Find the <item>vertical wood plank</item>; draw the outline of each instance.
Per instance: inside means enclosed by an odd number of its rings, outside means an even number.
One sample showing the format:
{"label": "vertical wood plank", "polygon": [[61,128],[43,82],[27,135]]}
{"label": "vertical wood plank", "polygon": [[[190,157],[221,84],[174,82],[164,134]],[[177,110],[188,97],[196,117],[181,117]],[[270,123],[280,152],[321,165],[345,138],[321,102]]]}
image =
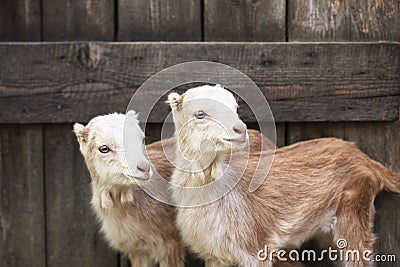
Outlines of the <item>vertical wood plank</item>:
{"label": "vertical wood plank", "polygon": [[40,0],[4,0],[0,2],[0,41],[41,41],[41,21]]}
{"label": "vertical wood plank", "polygon": [[346,3],[351,23],[351,41],[377,41],[381,40],[392,41],[400,41],[400,2],[397,0],[377,0],[351,1],[347,0]]}
{"label": "vertical wood plank", "polygon": [[277,147],[282,147],[286,145],[286,123],[277,123],[276,126],[276,143]]}
{"label": "vertical wood plank", "polygon": [[310,0],[306,1],[300,0],[288,0],[289,5],[288,8],[288,41],[341,41],[350,40],[350,22],[347,13],[345,2],[344,0],[333,0],[329,1],[323,0]]}
{"label": "vertical wood plank", "polygon": [[286,25],[285,21],[286,9],[286,0],[265,1],[261,0],[204,0],[204,39],[207,41],[286,41]]}
{"label": "vertical wood plank", "polygon": [[114,0],[43,0],[43,41],[74,41],[78,40],[85,41],[110,41],[114,39]]}
{"label": "vertical wood plank", "polygon": [[0,265],[4,267],[25,266],[41,267],[46,266],[45,247],[45,220],[43,164],[43,127],[40,125],[0,125],[0,221]]}
{"label": "vertical wood plank", "polygon": [[201,26],[201,1],[197,0],[150,0],[142,1],[118,0],[118,27],[117,40],[122,41],[198,41],[202,39]]}
{"label": "vertical wood plank", "polygon": [[[381,122],[371,123],[346,123],[346,139],[356,142],[361,149],[372,158],[383,164],[394,171],[400,174],[400,122],[386,123]],[[400,211],[398,207],[400,206],[400,195],[385,192],[381,192],[375,200],[376,215],[374,228],[378,238],[375,247],[376,254],[396,254],[397,262],[400,258]],[[392,267],[399,266],[394,262],[381,262],[377,266],[388,267]]]}
{"label": "vertical wood plank", "polygon": [[152,143],[161,139],[161,136],[162,124],[151,123],[147,123],[146,125],[145,134],[146,137],[145,138],[146,144],[148,144]]}
{"label": "vertical wood plank", "polygon": [[326,137],[331,137],[344,138],[345,132],[344,123],[339,122],[337,123],[288,123],[287,130],[287,139],[286,143],[289,145],[297,142],[312,139]]}
{"label": "vertical wood plank", "polygon": [[400,41],[400,3],[396,0],[375,0],[357,1],[333,0],[329,1],[321,0],[311,0],[307,1],[295,0],[289,0],[288,25],[288,37],[289,41],[376,41],[380,40],[393,41]]}
{"label": "vertical wood plank", "polygon": [[44,131],[46,186],[46,214],[47,230],[46,234],[47,242],[47,261],[49,267],[76,266],[105,266],[110,267],[118,265],[118,258],[117,254],[107,247],[105,240],[98,231],[98,224],[90,207],[91,191],[90,183],[91,179],[79,150],[78,145],[72,130],[72,125],[62,125],[46,125]]}

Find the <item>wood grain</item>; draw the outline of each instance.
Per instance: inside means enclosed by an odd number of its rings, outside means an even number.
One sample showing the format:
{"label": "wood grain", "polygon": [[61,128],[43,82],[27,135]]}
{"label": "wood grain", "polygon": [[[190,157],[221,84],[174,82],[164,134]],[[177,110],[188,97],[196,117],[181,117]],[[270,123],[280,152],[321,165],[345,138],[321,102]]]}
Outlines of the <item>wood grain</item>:
{"label": "wood grain", "polygon": [[335,123],[287,123],[287,144],[292,144],[298,142],[317,138],[330,137],[345,138],[345,123],[341,122]]}
{"label": "wood grain", "polygon": [[285,21],[286,5],[286,0],[265,1],[261,0],[204,0],[204,39],[207,41],[286,41],[286,25]]}
{"label": "wood grain", "polygon": [[308,1],[294,0],[289,0],[288,15],[288,41],[377,41],[381,40],[390,41],[400,41],[400,3],[396,0],[377,0],[355,1],[333,0],[328,1],[322,0],[312,0]]}
{"label": "wood grain", "polygon": [[202,40],[201,23],[201,1],[195,0],[152,0],[142,1],[118,0],[118,27],[117,40],[122,41],[197,41]]}
{"label": "wood grain", "polygon": [[91,0],[42,0],[43,12],[43,41],[50,41],[110,41],[114,40],[114,0],[99,0],[95,1]]}
{"label": "wood grain", "polygon": [[[248,76],[258,85],[269,102],[275,118],[276,122],[327,121],[391,121],[398,118],[400,90],[399,73],[400,68],[399,43],[351,43],[341,44],[329,43],[307,44],[235,43],[136,43],[126,44],[100,43],[96,44],[62,43],[58,44],[0,44],[0,61],[4,63],[4,67],[0,69],[0,123],[57,122],[86,121],[99,114],[115,111],[124,111],[136,88],[153,74],[175,64],[196,60],[206,60],[223,63],[238,69]],[[158,123],[163,121],[170,110],[162,98],[154,108],[148,122]],[[177,79],[177,75],[173,74],[153,85],[161,88]],[[222,85],[236,84],[235,78],[221,74],[219,81]],[[249,109],[241,108],[240,113],[247,122],[255,121]],[[156,94],[156,91],[148,90],[149,95]],[[142,103],[150,106],[154,103]],[[261,99],[254,99],[255,103]]]}
{"label": "wood grain", "polygon": [[46,180],[46,217],[47,229],[46,233],[47,247],[47,266],[51,267],[84,266],[117,266],[118,262],[118,256],[106,244],[105,240],[99,232],[97,221],[90,207],[91,194],[90,177],[78,148],[78,144],[72,131],[72,125],[66,124],[62,125],[46,125],[44,131],[44,145]]}
{"label": "wood grain", "polygon": [[46,266],[45,223],[44,192],[43,150],[42,133],[43,125],[0,125],[0,219],[0,266],[5,267],[24,266],[41,267]]}
{"label": "wood grain", "polygon": [[41,19],[40,0],[4,0],[0,2],[0,41],[41,41]]}
{"label": "wood grain", "polygon": [[400,41],[400,2],[397,0],[368,0],[364,1],[346,1],[348,11],[351,23],[351,41],[372,41],[377,40],[396,41]]}
{"label": "wood grain", "polygon": [[286,144],[286,127],[287,127],[286,123],[277,123],[276,126],[276,145],[279,147],[285,146]]}
{"label": "wood grain", "polygon": [[323,0],[311,0],[307,1],[297,0],[288,0],[288,15],[287,19],[288,23],[288,40],[291,41],[346,41],[350,40],[351,32],[349,27],[350,23],[345,2],[342,0],[333,0],[329,1]]}

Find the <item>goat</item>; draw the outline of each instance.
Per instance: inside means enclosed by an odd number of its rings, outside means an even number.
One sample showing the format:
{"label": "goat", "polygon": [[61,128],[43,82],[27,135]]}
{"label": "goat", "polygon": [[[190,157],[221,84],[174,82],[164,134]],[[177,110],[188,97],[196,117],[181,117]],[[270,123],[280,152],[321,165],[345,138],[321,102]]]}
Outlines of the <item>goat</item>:
{"label": "goat", "polygon": [[[171,178],[171,182],[182,187],[171,187],[173,199],[178,207],[176,222],[184,242],[205,261],[207,267],[218,267],[234,265],[245,266],[273,266],[274,257],[270,257],[268,261],[260,261],[256,253],[267,245],[270,251],[297,248],[305,241],[320,233],[332,234],[332,244],[344,238],[347,242],[346,251],[357,250],[361,253],[372,251],[375,238],[372,232],[374,210],[373,201],[378,192],[383,189],[400,194],[400,181],[398,176],[360,151],[353,143],[333,138],[324,138],[301,142],[293,145],[277,149],[275,153],[268,151],[250,154],[241,152],[232,154],[229,163],[226,155],[243,149],[247,144],[246,127],[237,114],[237,104],[232,94],[221,87],[208,85],[187,90],[184,94],[169,93],[168,100],[172,110],[177,142],[176,153],[176,167]],[[219,188],[213,188],[202,194],[183,187],[197,187],[202,188],[221,179],[227,181],[215,185],[221,186],[238,181],[237,185],[227,194],[215,201],[206,205],[198,205],[210,194],[218,192]],[[250,182],[258,169],[267,174],[261,186],[252,193],[248,190]],[[373,262],[363,257],[360,261],[356,259],[349,259],[340,263],[344,266],[374,266]],[[259,164],[260,157],[264,161]]]}
{"label": "goat", "polygon": [[[93,118],[86,127],[78,123],[74,124],[74,131],[80,146],[80,150],[84,158],[92,179],[92,197],[91,204],[101,224],[101,230],[111,247],[128,255],[133,267],[150,267],[159,262],[161,267],[184,267],[184,247],[180,239],[179,234],[174,224],[175,212],[174,207],[157,201],[148,195],[138,186],[138,182],[145,183],[151,174],[150,165],[144,153],[144,134],[140,128],[136,113],[130,110],[126,115],[116,113]],[[131,126],[130,144],[137,153],[131,156],[132,162],[136,164],[136,168],[130,170],[125,160],[123,140],[123,130],[126,123]]]}

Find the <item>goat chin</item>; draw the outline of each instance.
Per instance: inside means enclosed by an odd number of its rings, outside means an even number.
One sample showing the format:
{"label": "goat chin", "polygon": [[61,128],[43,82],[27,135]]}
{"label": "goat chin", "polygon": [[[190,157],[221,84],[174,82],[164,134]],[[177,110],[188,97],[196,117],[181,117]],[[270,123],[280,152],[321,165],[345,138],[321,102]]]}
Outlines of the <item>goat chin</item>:
{"label": "goat chin", "polygon": [[[236,264],[240,266],[268,266],[269,263],[259,261],[255,253],[266,246],[271,250],[297,248],[304,242],[322,232],[329,233],[333,235],[332,246],[339,238],[347,241],[346,249],[372,252],[375,238],[371,230],[373,225],[374,210],[373,201],[380,190],[385,189],[395,192],[400,192],[400,178],[379,163],[369,158],[352,143],[333,138],[322,138],[299,143],[276,150],[272,166],[262,185],[251,194],[248,189],[256,168],[267,168],[262,164],[258,165],[260,155],[270,159],[274,155],[269,152],[254,153],[249,155],[242,153],[233,154],[229,166],[221,166],[221,164],[211,164],[209,168],[228,168],[232,169],[222,179],[234,179],[233,175],[246,160],[247,164],[244,174],[232,191],[217,201],[207,205],[191,208],[178,208],[176,223],[184,241],[191,249],[210,262],[209,266],[227,266]],[[172,173],[172,184],[185,184],[188,179],[196,179],[197,176],[177,169]],[[198,198],[198,195],[185,195],[185,191],[174,188],[173,197],[178,204],[184,199]],[[364,260],[343,262],[343,266],[374,266],[372,262]],[[217,170],[204,170],[204,175],[222,172]]]}

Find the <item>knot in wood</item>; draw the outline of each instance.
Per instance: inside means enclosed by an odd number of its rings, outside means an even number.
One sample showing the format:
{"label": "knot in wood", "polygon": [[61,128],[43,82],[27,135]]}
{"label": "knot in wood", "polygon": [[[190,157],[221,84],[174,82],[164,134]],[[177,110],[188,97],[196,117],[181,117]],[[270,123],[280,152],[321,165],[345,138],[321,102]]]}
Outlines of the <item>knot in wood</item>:
{"label": "knot in wood", "polygon": [[101,59],[101,50],[99,46],[95,44],[91,43],[87,44],[86,44],[79,49],[78,58],[77,58],[80,65],[81,65],[88,69],[93,69],[97,68],[100,63]]}

